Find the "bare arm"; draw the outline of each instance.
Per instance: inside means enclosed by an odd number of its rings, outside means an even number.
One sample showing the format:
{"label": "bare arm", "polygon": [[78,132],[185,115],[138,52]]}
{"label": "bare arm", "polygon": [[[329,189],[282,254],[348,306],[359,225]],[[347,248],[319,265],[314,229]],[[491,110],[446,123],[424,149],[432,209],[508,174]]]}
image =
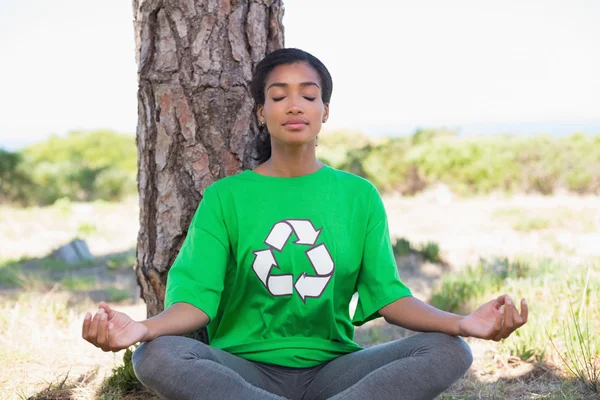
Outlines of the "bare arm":
{"label": "bare arm", "polygon": [[198,308],[188,303],[175,303],[165,310],[155,316],[140,322],[147,327],[147,333],[143,341],[147,341],[152,340],[160,336],[171,335],[177,336],[186,334],[197,330],[205,326],[209,323],[209,318],[207,314]]}
{"label": "bare arm", "polygon": [[521,299],[521,311],[519,311],[509,295],[504,294],[482,305],[472,313],[466,316],[459,315],[439,310],[413,297],[404,297],[380,309],[379,313],[390,323],[413,330],[423,332],[440,332],[456,336],[473,337],[498,341],[506,338],[513,332],[527,322],[528,316],[528,307],[525,299]]}
{"label": "bare arm", "polygon": [[197,330],[209,324],[209,318],[205,312],[188,303],[176,303],[157,315],[144,321],[135,321],[125,314],[112,309],[105,303],[100,303],[98,312],[93,317],[89,312],[85,316],[82,329],[82,338],[105,351],[119,351],[137,343],[150,341],[160,336],[171,335],[177,336],[186,334]]}
{"label": "bare arm", "polygon": [[455,336],[460,334],[459,323],[463,316],[443,311],[431,306],[416,298],[411,296],[406,296],[382,308],[379,312],[385,319],[389,323],[412,330],[422,332],[440,332]]}

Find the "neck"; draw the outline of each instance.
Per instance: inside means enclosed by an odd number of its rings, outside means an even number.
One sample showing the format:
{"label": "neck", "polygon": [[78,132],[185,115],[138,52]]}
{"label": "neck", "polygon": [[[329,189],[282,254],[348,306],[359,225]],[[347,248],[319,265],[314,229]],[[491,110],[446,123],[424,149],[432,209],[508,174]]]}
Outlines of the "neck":
{"label": "neck", "polygon": [[273,176],[280,177],[296,177],[310,174],[315,172],[320,169],[323,165],[316,157],[315,148],[315,144],[312,142],[302,146],[297,146],[291,147],[282,145],[272,141],[272,152],[271,157],[260,167],[263,167],[263,173]]}

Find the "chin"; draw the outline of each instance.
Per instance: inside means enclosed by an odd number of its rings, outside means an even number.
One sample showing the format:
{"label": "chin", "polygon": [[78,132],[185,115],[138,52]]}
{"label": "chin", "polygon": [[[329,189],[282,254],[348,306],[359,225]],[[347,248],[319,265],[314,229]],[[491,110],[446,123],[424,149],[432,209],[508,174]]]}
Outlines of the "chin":
{"label": "chin", "polygon": [[311,136],[301,134],[301,133],[297,134],[289,133],[275,138],[278,142],[284,145],[303,145],[311,143],[315,138]]}

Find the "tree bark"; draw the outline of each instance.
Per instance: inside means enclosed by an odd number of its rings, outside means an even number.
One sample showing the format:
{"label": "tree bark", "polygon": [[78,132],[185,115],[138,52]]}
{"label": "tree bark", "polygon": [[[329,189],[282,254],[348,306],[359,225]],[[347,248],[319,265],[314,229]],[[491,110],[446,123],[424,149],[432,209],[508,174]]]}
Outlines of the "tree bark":
{"label": "tree bark", "polygon": [[254,145],[259,131],[249,87],[253,66],[269,52],[283,47],[283,0],[133,0],[138,76],[138,121],[136,138],[138,150],[138,184],[140,208],[140,228],[137,246],[136,271],[142,297],[146,303],[148,318],[163,310],[167,272],[177,256],[191,220],[206,187],[217,180],[255,166],[258,153]]}

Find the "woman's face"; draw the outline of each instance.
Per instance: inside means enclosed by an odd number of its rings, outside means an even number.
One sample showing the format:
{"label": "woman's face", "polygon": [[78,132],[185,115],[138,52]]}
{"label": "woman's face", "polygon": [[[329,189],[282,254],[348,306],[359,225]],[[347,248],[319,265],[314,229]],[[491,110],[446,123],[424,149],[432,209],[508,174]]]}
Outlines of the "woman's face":
{"label": "woman's face", "polygon": [[321,83],[318,73],[308,63],[300,62],[291,64],[278,66],[268,75],[265,87],[265,105],[258,105],[258,116],[261,123],[265,123],[273,140],[282,144],[293,145],[300,145],[313,143],[321,128],[322,123],[328,119],[329,104],[323,104],[321,93]]}

